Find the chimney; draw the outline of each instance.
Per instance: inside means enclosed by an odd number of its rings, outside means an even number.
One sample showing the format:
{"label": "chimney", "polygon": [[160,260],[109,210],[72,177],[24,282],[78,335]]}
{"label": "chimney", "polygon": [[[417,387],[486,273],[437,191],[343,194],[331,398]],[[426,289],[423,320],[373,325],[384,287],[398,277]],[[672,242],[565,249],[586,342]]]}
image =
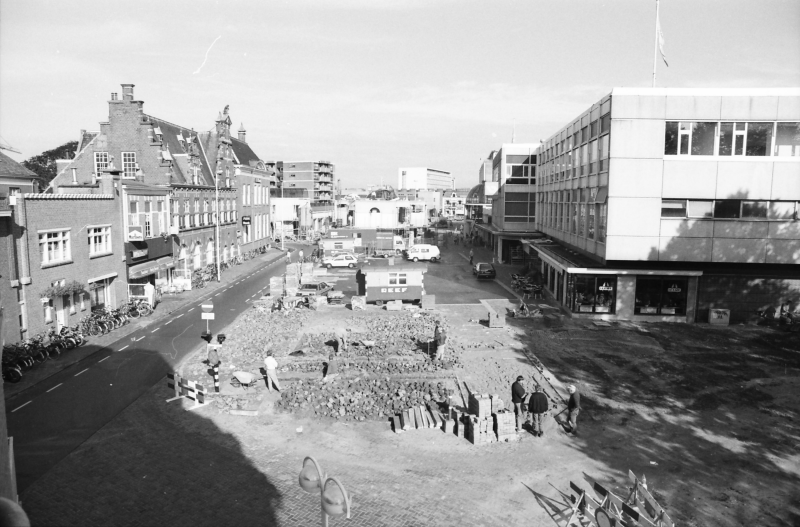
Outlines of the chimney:
{"label": "chimney", "polygon": [[133,84],[121,84],[123,96],[123,101],[134,101],[134,91],[133,89],[135,85]]}
{"label": "chimney", "polygon": [[71,167],[72,175],[72,183],[73,185],[77,185],[78,184],[77,177],[77,170],[74,166],[72,169]]}
{"label": "chimney", "polygon": [[111,95],[111,101],[117,101],[118,99],[118,93],[114,92],[112,92]]}
{"label": "chimney", "polygon": [[112,161],[111,165],[100,173],[99,192],[102,194],[108,194],[116,197],[118,184],[119,184],[121,171],[119,169],[115,168]]}
{"label": "chimney", "polygon": [[243,125],[243,123],[241,123],[238,132],[238,138],[241,142],[246,143],[246,131]]}

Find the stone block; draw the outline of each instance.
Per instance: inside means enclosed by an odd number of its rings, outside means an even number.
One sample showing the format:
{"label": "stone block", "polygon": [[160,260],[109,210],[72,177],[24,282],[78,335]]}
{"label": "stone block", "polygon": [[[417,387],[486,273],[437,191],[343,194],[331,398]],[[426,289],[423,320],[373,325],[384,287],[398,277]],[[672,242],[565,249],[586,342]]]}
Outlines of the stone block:
{"label": "stone block", "polygon": [[426,294],[422,296],[421,305],[422,309],[430,310],[435,309],[435,295]]}
{"label": "stone block", "polygon": [[400,424],[400,419],[396,416],[395,415],[392,419],[393,426],[395,433],[400,433],[402,432],[402,428]]}

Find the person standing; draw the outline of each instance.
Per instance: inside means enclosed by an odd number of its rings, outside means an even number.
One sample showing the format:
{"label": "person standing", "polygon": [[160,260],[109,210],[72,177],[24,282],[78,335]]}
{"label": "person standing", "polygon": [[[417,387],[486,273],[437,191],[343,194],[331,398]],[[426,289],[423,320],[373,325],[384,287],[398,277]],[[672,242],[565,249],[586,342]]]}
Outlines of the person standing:
{"label": "person standing", "polygon": [[335,335],[337,343],[336,353],[337,355],[348,350],[348,332],[346,328],[338,327],[335,331]]}
{"label": "person standing", "polygon": [[519,431],[522,427],[525,421],[525,413],[524,402],[526,395],[526,391],[523,384],[524,380],[523,376],[519,375],[511,387],[512,396],[512,400],[516,417],[516,424],[517,422],[516,430]]}
{"label": "person standing", "polygon": [[272,384],[274,384],[276,390],[279,391],[281,390],[278,380],[277,375],[277,367],[278,365],[276,360],[273,356],[273,351],[267,351],[267,356],[264,361],[267,375],[267,387],[269,392],[272,393]]}
{"label": "person standing", "polygon": [[548,409],[548,403],[547,396],[542,391],[540,385],[536,384],[534,387],[534,393],[531,395],[528,406],[528,410],[532,418],[532,429],[534,436],[540,437],[543,435],[542,424],[545,413]]}
{"label": "person standing", "polygon": [[577,436],[577,419],[581,409],[580,402],[580,395],[574,385],[570,385],[568,389],[570,396],[567,407],[568,411],[568,428],[567,432]]}
{"label": "person standing", "polygon": [[[220,389],[219,372],[221,361],[218,354],[216,345],[208,343],[208,355],[207,360],[210,367],[212,368],[214,380],[214,389],[215,393],[219,393]],[[209,343],[210,341],[210,334],[209,336]]]}
{"label": "person standing", "polygon": [[299,259],[299,262],[303,263],[301,262],[305,261],[303,260],[304,256],[304,251],[301,249],[298,254]]}
{"label": "person standing", "polygon": [[446,341],[447,337],[445,328],[441,326],[441,322],[437,320],[434,332],[435,351],[434,356],[434,360],[441,360],[445,351]]}
{"label": "person standing", "polygon": [[474,252],[472,248],[471,247],[469,254],[469,262],[471,266],[473,264]]}
{"label": "person standing", "polygon": [[338,376],[338,362],[334,354],[329,354],[329,355],[324,377],[322,382],[327,382]]}

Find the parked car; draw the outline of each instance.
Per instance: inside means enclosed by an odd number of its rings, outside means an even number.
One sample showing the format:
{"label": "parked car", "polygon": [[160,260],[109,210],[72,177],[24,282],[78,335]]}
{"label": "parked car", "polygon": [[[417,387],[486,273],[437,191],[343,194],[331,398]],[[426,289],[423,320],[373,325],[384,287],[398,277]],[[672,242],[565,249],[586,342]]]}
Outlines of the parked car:
{"label": "parked car", "polygon": [[408,250],[405,253],[406,258],[415,262],[422,260],[428,260],[432,262],[438,261],[441,257],[439,248],[437,246],[428,244],[418,244],[413,246]]}
{"label": "parked car", "polygon": [[299,288],[297,292],[297,296],[323,296],[333,289],[333,286],[324,282],[320,282],[316,283],[310,283],[302,284]]}
{"label": "parked car", "polygon": [[474,273],[478,279],[483,278],[489,278],[493,279],[496,278],[496,271],[493,265],[489,263],[479,263],[475,266]]}
{"label": "parked car", "polygon": [[358,263],[358,259],[354,255],[350,254],[342,254],[332,257],[327,257],[323,259],[322,264],[323,266],[328,268],[339,267],[347,267],[351,268],[355,267]]}

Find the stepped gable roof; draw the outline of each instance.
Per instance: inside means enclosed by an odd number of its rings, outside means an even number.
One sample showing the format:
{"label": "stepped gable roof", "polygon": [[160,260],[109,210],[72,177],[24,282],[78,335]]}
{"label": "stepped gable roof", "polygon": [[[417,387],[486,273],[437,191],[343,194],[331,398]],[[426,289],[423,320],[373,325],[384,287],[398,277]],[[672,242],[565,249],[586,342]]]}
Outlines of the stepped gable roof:
{"label": "stepped gable roof", "polygon": [[0,151],[0,176],[14,178],[26,179],[39,178],[39,176],[21,164],[17,162]]}
{"label": "stepped gable roof", "polygon": [[[164,148],[168,148],[174,162],[173,164],[174,182],[192,184],[192,176],[188,169],[188,157],[182,162],[178,161],[182,156],[179,154],[188,154],[190,141],[193,138],[198,136],[197,133],[188,128],[177,125],[152,116],[148,116],[153,123],[154,127],[159,128],[162,136],[162,140]],[[202,152],[198,150],[201,166],[201,175],[208,184],[213,184],[213,179],[211,169],[207,164]],[[180,141],[179,136],[184,138],[184,142]]]}
{"label": "stepped gable roof", "polygon": [[233,137],[231,137],[232,146],[234,154],[239,164],[245,166],[256,167],[261,160],[247,143]]}
{"label": "stepped gable roof", "polygon": [[76,153],[81,153],[100,133],[96,131],[92,132],[83,131],[83,132],[79,141],[76,149]]}

